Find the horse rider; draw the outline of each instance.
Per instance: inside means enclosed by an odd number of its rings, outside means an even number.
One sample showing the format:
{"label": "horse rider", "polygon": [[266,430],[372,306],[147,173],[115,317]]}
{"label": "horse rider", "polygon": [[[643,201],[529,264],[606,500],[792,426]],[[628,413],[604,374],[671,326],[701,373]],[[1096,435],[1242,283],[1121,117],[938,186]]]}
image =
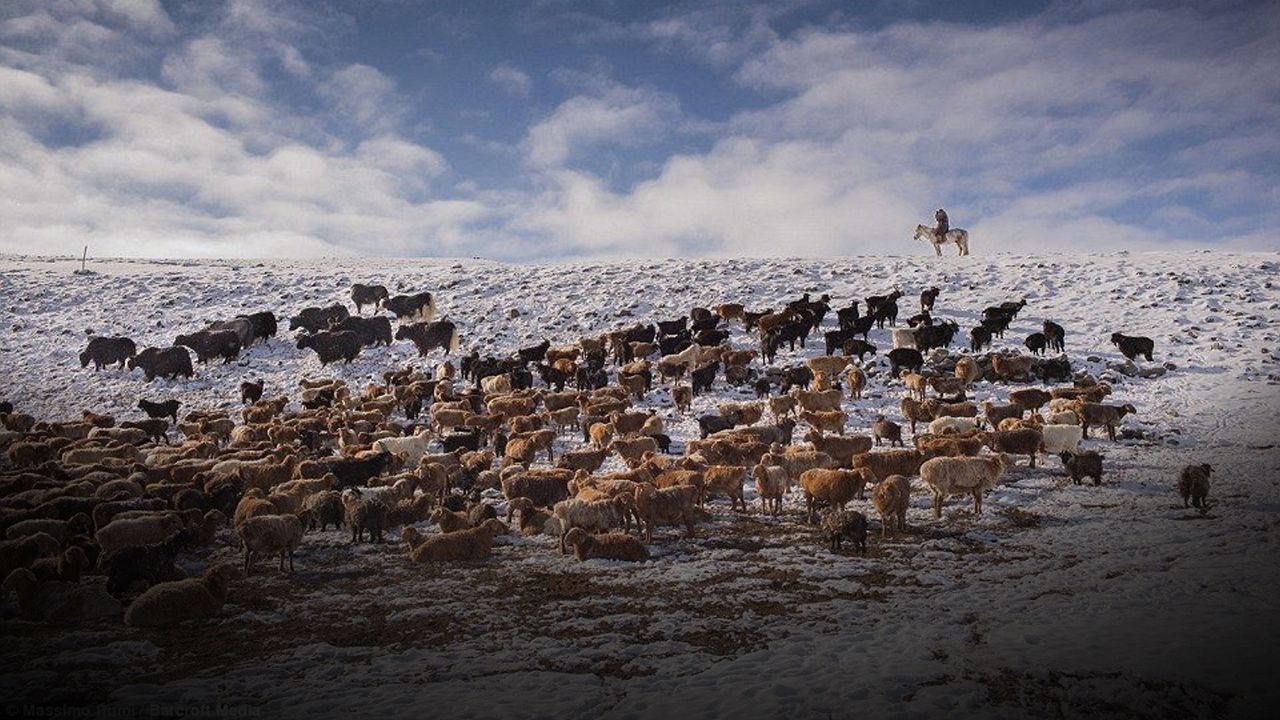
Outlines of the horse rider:
{"label": "horse rider", "polygon": [[945,210],[940,208],[935,213],[935,220],[937,224],[934,231],[939,241],[944,241],[949,230],[949,219]]}

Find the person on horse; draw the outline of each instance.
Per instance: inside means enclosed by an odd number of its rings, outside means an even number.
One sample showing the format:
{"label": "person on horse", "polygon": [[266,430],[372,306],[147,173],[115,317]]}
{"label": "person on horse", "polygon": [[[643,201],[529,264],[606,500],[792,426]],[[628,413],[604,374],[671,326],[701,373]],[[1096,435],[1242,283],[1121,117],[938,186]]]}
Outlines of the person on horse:
{"label": "person on horse", "polygon": [[940,208],[935,213],[935,220],[937,224],[935,228],[936,237],[941,241],[945,241],[946,236],[950,229],[949,224],[949,219],[945,210]]}

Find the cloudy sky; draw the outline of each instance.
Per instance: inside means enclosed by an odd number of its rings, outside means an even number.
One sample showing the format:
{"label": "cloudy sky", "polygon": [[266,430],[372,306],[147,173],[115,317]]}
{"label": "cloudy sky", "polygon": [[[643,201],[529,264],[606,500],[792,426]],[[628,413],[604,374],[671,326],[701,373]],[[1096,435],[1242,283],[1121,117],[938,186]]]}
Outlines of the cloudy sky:
{"label": "cloudy sky", "polygon": [[477,256],[514,260],[631,256],[834,255],[928,252],[910,232],[940,206],[971,233],[974,252],[1185,247],[1280,248],[1280,3],[976,2],[778,0],[747,2],[296,0],[8,0],[0,5],[0,252],[77,254],[85,243],[98,256]]}

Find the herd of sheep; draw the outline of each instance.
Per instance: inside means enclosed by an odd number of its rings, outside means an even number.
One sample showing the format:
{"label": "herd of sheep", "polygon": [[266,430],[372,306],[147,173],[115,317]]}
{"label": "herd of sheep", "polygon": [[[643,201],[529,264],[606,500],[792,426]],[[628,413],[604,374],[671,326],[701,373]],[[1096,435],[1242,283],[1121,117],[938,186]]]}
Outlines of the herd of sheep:
{"label": "herd of sheep", "polygon": [[[432,293],[391,296],[381,285],[354,286],[355,316],[343,305],[307,308],[289,320],[298,349],[312,348],[323,364],[356,358],[363,348],[408,339],[423,358],[439,349],[446,357],[432,368],[393,368],[363,389],[336,379],[300,379],[291,396],[266,396],[266,382],[244,382],[237,390],[244,410],[180,412],[181,399],[138,399],[144,418],[121,419],[85,410],[81,421],[49,423],[0,401],[0,576],[21,617],[54,622],[122,617],[129,626],[158,627],[219,614],[231,585],[254,572],[258,559],[274,558],[287,574],[310,532],[347,528],[353,543],[380,543],[396,527],[410,563],[484,561],[503,534],[552,535],[579,560],[645,561],[671,525],[691,537],[712,518],[707,501],[724,496],[730,513],[748,513],[747,492],[754,489],[762,513],[781,518],[785,499],[798,489],[805,523],[818,526],[833,550],[867,548],[868,517],[848,505],[868,497],[883,535],[905,532],[914,480],[932,496],[933,517],[940,518],[948,496],[969,496],[978,515],[985,494],[1017,460],[1056,456],[1070,480],[1103,482],[1105,456],[1080,444],[1095,427],[1113,441],[1133,404],[1108,402],[1112,387],[1070,367],[1064,328],[1048,319],[1018,347],[991,348],[1027,304],[1022,300],[985,308],[963,351],[950,350],[960,325],[935,317],[938,288],[922,291],[919,311],[898,328],[899,290],[833,309],[829,296],[799,298],[780,309],[754,311],[729,303],[558,345],[548,341],[503,355],[458,354],[459,328],[436,320]],[[168,346],[138,349],[132,338],[93,337],[80,356],[81,366],[140,368],[146,378],[193,376],[192,361],[231,360],[247,347],[278,335],[275,313],[262,312],[217,322]],[[717,385],[735,387],[738,399],[696,417],[698,437],[671,437],[667,426]],[[185,577],[180,556],[231,542],[243,562],[210,564],[199,577]],[[1205,508],[1211,466],[1191,464],[1176,481],[1184,502]],[[822,332],[826,352],[786,366],[776,363],[783,348],[803,347],[813,332]],[[1152,340],[1115,333],[1111,340],[1127,358],[1152,358]],[[1006,402],[971,400],[978,384]],[[889,342],[880,363],[873,330]],[[875,407],[883,392],[900,398],[893,406]],[[872,413],[864,429],[850,409]]]}

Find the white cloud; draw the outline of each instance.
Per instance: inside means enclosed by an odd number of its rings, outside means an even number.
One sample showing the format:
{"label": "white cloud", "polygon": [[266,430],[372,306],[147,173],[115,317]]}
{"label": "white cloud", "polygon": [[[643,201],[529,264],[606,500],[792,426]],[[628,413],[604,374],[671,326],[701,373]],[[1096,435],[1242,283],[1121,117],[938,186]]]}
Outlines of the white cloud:
{"label": "white cloud", "polygon": [[511,95],[519,97],[528,97],[532,87],[532,80],[526,72],[512,65],[502,64],[493,68],[488,75],[489,79],[505,92]]}
{"label": "white cloud", "polygon": [[523,146],[529,163],[535,167],[548,168],[563,165],[576,153],[611,143],[626,146],[643,144],[661,130],[672,127],[679,113],[678,103],[672,96],[651,90],[611,85],[596,95],[577,95],[563,102],[547,117],[530,128]]}

